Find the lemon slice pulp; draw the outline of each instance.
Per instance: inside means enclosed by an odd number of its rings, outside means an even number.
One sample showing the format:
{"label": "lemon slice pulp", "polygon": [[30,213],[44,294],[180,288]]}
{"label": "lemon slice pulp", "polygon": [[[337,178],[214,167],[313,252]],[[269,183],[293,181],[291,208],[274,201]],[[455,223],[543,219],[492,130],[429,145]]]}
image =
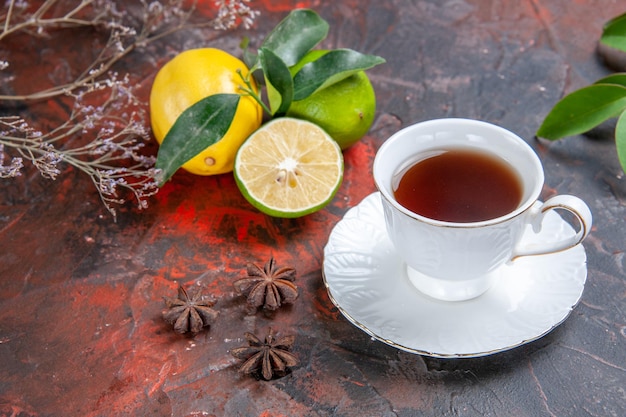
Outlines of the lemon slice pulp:
{"label": "lemon slice pulp", "polygon": [[340,187],[343,176],[343,155],[337,143],[321,128],[313,123],[297,119],[284,117],[275,119],[262,126],[247,139],[238,151],[235,159],[234,174],[236,182],[244,197],[259,210],[271,216],[293,218],[312,213],[322,208],[330,202]]}

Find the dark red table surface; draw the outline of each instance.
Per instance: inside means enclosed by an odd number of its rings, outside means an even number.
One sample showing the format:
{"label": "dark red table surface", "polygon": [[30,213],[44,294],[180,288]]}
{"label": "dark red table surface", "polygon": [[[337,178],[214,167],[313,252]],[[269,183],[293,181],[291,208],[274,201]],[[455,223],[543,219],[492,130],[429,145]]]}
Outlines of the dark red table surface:
{"label": "dark red table surface", "polygon": [[[332,26],[324,47],[345,47],[383,56],[388,62],[369,72],[379,100],[374,126],[363,140],[345,152],[345,180],[329,207],[299,220],[275,219],[256,212],[240,195],[231,175],[201,178],[180,172],[153,198],[145,211],[123,207],[114,223],[86,175],[67,168],[56,181],[45,180],[32,168],[19,178],[0,180],[0,416],[626,416],[626,238],[626,183],[616,157],[611,123],[588,134],[553,143],[535,140],[534,133],[555,102],[566,93],[622,68],[609,67],[596,48],[603,23],[626,10],[622,1],[539,0],[393,1],[362,0],[277,2],[253,1],[250,5],[262,12],[253,29],[214,33],[196,29],[165,38],[157,46],[134,52],[119,69],[135,76],[146,102],[151,82],[158,68],[177,52],[191,47],[214,46],[238,54],[238,42],[245,34],[257,42],[292,8],[303,5],[315,8]],[[518,133],[534,147],[546,167],[544,198],[559,192],[578,195],[589,203],[596,223],[585,244],[588,260],[588,278],[582,299],[569,318],[547,336],[511,351],[476,359],[434,359],[404,352],[374,340],[344,319],[328,298],[322,278],[323,249],[332,228],[348,209],[375,190],[370,173],[375,151],[391,133],[414,122],[441,117],[467,117],[493,122]],[[300,297],[294,305],[271,316],[246,314],[244,300],[235,293],[232,282],[245,275],[246,262],[264,263],[270,257],[296,268]],[[271,327],[283,334],[296,334],[294,352],[301,362],[288,376],[268,382],[240,374],[229,349],[246,344],[243,335],[247,330],[262,335]],[[219,318],[210,330],[190,337],[176,335],[162,319],[163,295],[174,296],[178,285],[201,286],[216,299]],[[41,57],[65,53],[77,60],[85,37],[72,35],[55,45],[46,44]],[[32,62],[31,74],[14,82],[35,83],[49,71],[43,58]],[[41,117],[62,117],[64,109],[51,99]],[[1,47],[17,50],[23,46],[9,43]]]}

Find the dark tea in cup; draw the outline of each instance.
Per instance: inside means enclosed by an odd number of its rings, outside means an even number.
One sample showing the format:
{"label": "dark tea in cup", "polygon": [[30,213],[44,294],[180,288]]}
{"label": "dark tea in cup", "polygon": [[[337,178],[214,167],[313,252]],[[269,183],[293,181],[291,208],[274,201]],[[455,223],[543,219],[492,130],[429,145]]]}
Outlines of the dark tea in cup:
{"label": "dark tea in cup", "polygon": [[[501,127],[485,122],[467,119],[437,119],[414,124],[400,130],[387,139],[378,150],[373,165],[373,177],[380,194],[387,235],[405,267],[406,276],[417,290],[436,299],[450,301],[469,300],[482,294],[505,275],[509,264],[523,257],[555,253],[577,246],[587,235],[592,225],[592,215],[584,201],[572,195],[555,195],[543,202],[539,201],[544,182],[543,168],[537,155],[524,139]],[[578,229],[559,237],[541,232],[541,225],[548,216],[559,216],[554,210],[566,210],[574,216]]]}
{"label": "dark tea in cup", "polygon": [[436,220],[459,223],[477,222],[497,218],[513,211],[522,203],[523,185],[516,170],[503,159],[484,151],[458,148],[451,148],[434,151],[420,155],[397,174],[394,186],[394,196],[397,202],[414,213]]}

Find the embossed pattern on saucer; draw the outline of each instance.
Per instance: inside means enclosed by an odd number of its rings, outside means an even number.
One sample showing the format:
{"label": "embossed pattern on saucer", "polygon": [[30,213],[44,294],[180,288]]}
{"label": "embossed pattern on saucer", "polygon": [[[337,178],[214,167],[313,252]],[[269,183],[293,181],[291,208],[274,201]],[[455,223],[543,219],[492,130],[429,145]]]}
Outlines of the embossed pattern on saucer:
{"label": "embossed pattern on saucer", "polygon": [[[483,295],[471,300],[459,302],[438,301],[422,294],[410,284],[403,264],[387,235],[379,193],[373,193],[347,212],[343,219],[333,228],[324,251],[324,281],[332,301],[349,321],[375,338],[400,349],[419,354],[438,357],[471,357],[482,356],[514,348],[542,337],[566,319],[581,297],[587,276],[586,253],[582,244],[561,253],[522,258],[500,268],[501,279]],[[561,236],[575,233],[572,227],[553,211],[545,218],[541,236]],[[530,232],[523,239],[542,239]]]}

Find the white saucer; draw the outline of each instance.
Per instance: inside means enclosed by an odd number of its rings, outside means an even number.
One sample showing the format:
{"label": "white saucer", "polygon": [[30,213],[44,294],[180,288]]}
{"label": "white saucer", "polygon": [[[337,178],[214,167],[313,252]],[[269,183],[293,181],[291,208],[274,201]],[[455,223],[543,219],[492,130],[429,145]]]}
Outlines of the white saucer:
{"label": "white saucer", "polygon": [[[333,228],[324,251],[323,276],[331,300],[348,320],[375,338],[390,345],[409,352],[436,357],[474,357],[487,355],[517,347],[545,335],[566,319],[581,297],[587,275],[585,251],[582,244],[561,253],[522,258],[500,268],[503,277],[484,294],[472,300],[457,302],[439,301],[422,294],[410,282],[403,263],[395,251],[387,235],[382,206],[379,193],[373,193],[347,212],[343,219]],[[557,236],[574,234],[573,228],[553,211],[544,220],[542,235]],[[523,237],[530,240],[539,238],[530,232]]]}

